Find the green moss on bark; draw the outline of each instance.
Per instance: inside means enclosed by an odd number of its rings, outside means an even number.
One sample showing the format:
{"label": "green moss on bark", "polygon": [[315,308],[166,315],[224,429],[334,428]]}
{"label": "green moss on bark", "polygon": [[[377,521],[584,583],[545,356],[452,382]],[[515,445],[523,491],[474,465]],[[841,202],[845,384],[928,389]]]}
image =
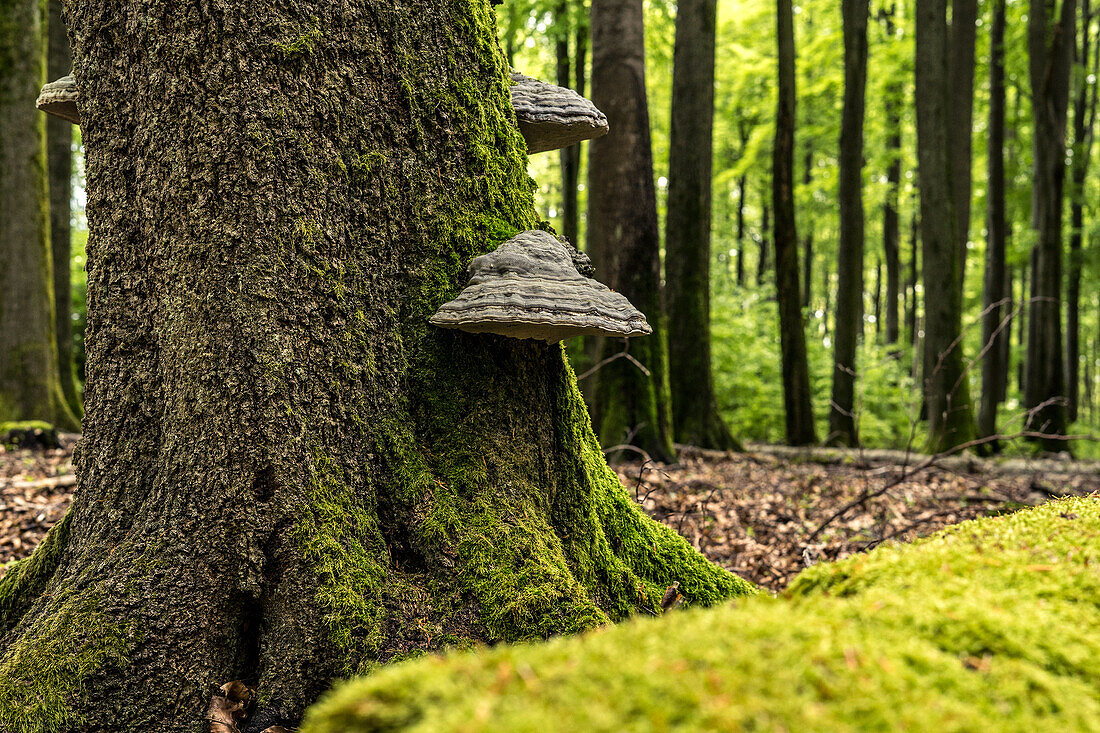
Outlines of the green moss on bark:
{"label": "green moss on bark", "polygon": [[72,512],[67,512],[63,518],[55,524],[31,556],[15,563],[0,580],[0,635],[7,633],[16,625],[26,610],[44,591],[60,560],[61,554],[68,543]]}
{"label": "green moss on bark", "polygon": [[99,611],[101,599],[92,591],[77,595],[63,594],[50,600],[50,612],[36,618],[7,650],[0,666],[0,727],[8,733],[56,733],[78,730],[84,719],[75,709],[86,703],[86,685],[92,675],[103,675],[110,664],[123,661],[128,647],[127,631]]}

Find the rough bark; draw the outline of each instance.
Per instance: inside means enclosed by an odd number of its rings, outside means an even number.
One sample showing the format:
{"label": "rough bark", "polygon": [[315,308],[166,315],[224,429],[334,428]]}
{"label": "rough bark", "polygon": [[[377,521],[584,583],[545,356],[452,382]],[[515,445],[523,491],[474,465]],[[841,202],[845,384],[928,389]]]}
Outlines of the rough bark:
{"label": "rough bark", "polygon": [[817,442],[813,413],[803,315],[800,304],[798,246],[794,200],[794,164],[796,109],[795,53],[792,0],[777,0],[778,84],[778,98],[775,140],[773,150],[772,196],[775,213],[776,284],[780,326],[781,351],[787,443],[791,445],[805,445]]}
{"label": "rough bark", "polygon": [[842,0],[844,46],[844,95],[839,152],[839,224],[837,304],[828,443],[856,447],[859,442],[855,409],[856,351],[863,330],[864,260],[863,162],[864,118],[868,48],[867,33],[870,0]]}
{"label": "rough bark", "polygon": [[954,101],[948,63],[947,0],[916,0],[916,101],[924,294],[924,332],[923,375],[929,435],[928,452],[937,453],[970,440],[974,431],[967,381],[963,366],[961,335],[962,287],[962,258],[958,251],[965,241],[957,210],[958,197],[950,157],[952,136],[949,132],[952,118],[949,108]]}
{"label": "rough bark", "polygon": [[590,143],[588,242],[598,278],[625,296],[649,318],[654,334],[625,344],[620,340],[605,340],[599,350],[601,362],[627,350],[648,372],[644,372],[632,359],[618,358],[606,363],[597,374],[593,419],[604,446],[631,444],[657,460],[674,459],[668,403],[661,301],[659,237],[645,78],[643,12],[641,0],[594,0],[591,11],[592,57],[592,101],[606,114],[612,133]]}
{"label": "rough bark", "polygon": [[1006,260],[1007,223],[1005,177],[1005,90],[1004,41],[1006,17],[1006,0],[994,0],[992,9],[990,72],[990,95],[987,131],[987,246],[983,290],[982,347],[985,353],[981,363],[982,388],[978,422],[978,436],[985,438],[995,435],[997,411],[1007,380],[1007,368],[1005,344],[1011,333],[1010,324],[1004,322],[1010,311],[1006,298],[1007,271]]}
{"label": "rough bark", "polygon": [[[1031,0],[1029,11],[1029,71],[1034,102],[1032,225],[1038,236],[1034,247],[1024,403],[1030,412],[1029,427],[1035,431],[1056,436],[1065,434],[1067,423],[1062,320],[1062,219],[1067,116],[1073,55],[1075,50],[1076,0],[1062,0],[1060,6],[1053,0]],[[1064,450],[1064,442],[1052,437],[1038,440],[1048,450]]]}
{"label": "rough bark", "polygon": [[713,137],[716,0],[681,0],[677,7],[672,98],[668,196],[666,224],[666,304],[669,333],[677,335],[669,341],[669,371],[674,436],[679,443],[727,451],[739,447],[719,413],[713,387],[710,329],[711,193]]}
{"label": "rough bark", "polygon": [[[73,356],[71,272],[71,197],[73,125],[67,121],[54,116],[47,116],[47,147],[50,211],[50,230],[54,293],[55,335],[59,376],[63,393],[70,408],[77,417],[83,413],[76,384]],[[71,61],[67,34],[62,17],[61,0],[49,0],[49,30],[47,76],[51,80],[60,78],[70,73]]]}
{"label": "rough bark", "polygon": [[13,0],[0,4],[0,420],[44,420],[70,431],[80,427],[68,405],[62,391],[56,352],[52,257],[49,236],[49,197],[46,150],[46,121],[33,105],[47,72],[47,16],[45,3],[34,0]]}
{"label": "rough bark", "polygon": [[303,710],[333,679],[443,645],[529,639],[590,628],[656,606],[673,579],[692,601],[713,602],[746,586],[703,560],[683,539],[645,518],[605,465],[561,346],[434,329],[426,319],[463,287],[469,259],[537,222],[523,146],[508,100],[508,77],[488,3],[459,0],[362,5],[313,1],[291,5],[189,0],[159,5],[83,0],[67,4],[82,95],[88,182],[89,318],[85,432],[75,463],[78,487],[72,508],[39,549],[0,580],[0,726],[8,731],[205,731],[204,714],[215,686],[239,678],[259,686],[261,703],[247,730],[296,725]]}

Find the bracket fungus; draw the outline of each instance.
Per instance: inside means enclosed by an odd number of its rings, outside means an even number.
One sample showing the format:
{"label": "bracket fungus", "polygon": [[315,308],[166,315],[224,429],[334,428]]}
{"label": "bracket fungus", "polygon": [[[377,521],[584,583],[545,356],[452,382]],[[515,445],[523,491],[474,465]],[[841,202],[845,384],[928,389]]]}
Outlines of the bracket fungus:
{"label": "bracket fungus", "polygon": [[81,125],[81,120],[77,105],[80,94],[74,76],[70,74],[55,81],[46,84],[41,90],[36,102],[36,108],[46,113],[59,117],[77,125]]}
{"label": "bracket fungus", "polygon": [[583,141],[606,135],[609,129],[606,117],[593,103],[571,90],[527,77],[517,72],[512,72],[511,96],[521,132],[527,143],[529,154],[565,148]]}
{"label": "bracket fungus", "polygon": [[578,335],[599,335],[626,337],[649,334],[652,330],[645,318],[624,296],[579,272],[578,267],[584,260],[575,259],[570,247],[545,231],[526,231],[509,240],[492,252],[474,259],[469,268],[471,277],[468,285],[455,299],[443,305],[429,320],[436,326],[476,333],[492,333],[520,339],[538,339],[553,343]]}

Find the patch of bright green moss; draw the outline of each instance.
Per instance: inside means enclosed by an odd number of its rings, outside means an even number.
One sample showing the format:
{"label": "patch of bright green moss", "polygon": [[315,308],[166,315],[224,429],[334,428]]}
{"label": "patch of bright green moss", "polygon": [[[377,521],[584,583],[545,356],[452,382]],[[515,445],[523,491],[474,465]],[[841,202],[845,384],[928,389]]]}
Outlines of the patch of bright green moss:
{"label": "patch of bright green moss", "polygon": [[365,510],[357,500],[347,479],[333,462],[321,455],[316,455],[312,464],[309,500],[303,507],[302,515],[296,528],[296,538],[306,557],[315,567],[320,583],[317,599],[334,644],[347,651],[348,673],[353,672],[356,661],[373,657],[379,645],[383,609],[379,601],[385,574],[386,548],[377,524],[376,514]]}
{"label": "patch of bright green moss", "polygon": [[127,647],[123,630],[109,621],[99,610],[99,598],[93,593],[54,599],[49,610],[22,632],[6,650],[0,666],[0,728],[9,733],[51,733],[77,730],[82,721],[71,707],[86,695],[85,686],[91,675],[103,673],[104,667],[123,660]]}
{"label": "patch of bright green moss", "polygon": [[0,579],[0,634],[7,633],[18,621],[28,606],[35,601],[44,590],[57,567],[62,553],[68,542],[71,514],[69,510],[62,519],[53,526],[45,538],[30,556],[11,565],[4,576]]}
{"label": "patch of bright green moss", "polygon": [[1100,531],[1100,497],[1063,500],[1013,515],[964,523],[913,545],[888,547],[838,563],[818,566],[801,575],[782,599],[758,597],[712,609],[675,612],[658,619],[643,619],[580,637],[416,660],[343,685],[309,711],[302,733],[453,730],[788,730],[811,731],[884,730],[1100,730]]}

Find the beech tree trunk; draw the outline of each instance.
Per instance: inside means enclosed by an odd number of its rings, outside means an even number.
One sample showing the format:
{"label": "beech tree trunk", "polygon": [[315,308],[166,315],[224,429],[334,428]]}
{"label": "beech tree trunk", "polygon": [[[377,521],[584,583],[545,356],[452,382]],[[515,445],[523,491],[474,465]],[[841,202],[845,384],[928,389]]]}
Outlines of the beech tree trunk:
{"label": "beech tree trunk", "polygon": [[[771,210],[768,203],[765,202],[762,206],[762,211],[760,237],[758,244],[759,254],[757,262],[756,285],[761,288],[765,283],[766,276],[770,266],[769,261],[769,239],[772,233]],[[764,197],[766,200],[766,193]]]}
{"label": "beech tree trunk", "polygon": [[[578,186],[580,167],[580,143],[560,150],[559,155],[562,179],[562,233],[571,244],[579,246]],[[556,6],[554,16],[556,40],[555,45],[557,84],[562,87],[569,88],[573,87],[572,60],[569,47],[571,24],[571,16],[569,4],[563,1]]]}
{"label": "beech tree trunk", "polygon": [[594,0],[591,11],[593,64],[592,79],[592,101],[606,114],[612,133],[590,142],[588,242],[598,279],[625,296],[646,315],[654,334],[627,342],[620,339],[602,339],[600,362],[628,350],[633,359],[613,358],[598,371],[593,419],[604,446],[628,444],[645,451],[653,460],[674,461],[662,317],[660,247],[645,78],[643,13],[642,0]]}
{"label": "beech tree trunk", "polygon": [[[1037,233],[1032,269],[1026,384],[1024,405],[1030,410],[1029,429],[1055,437],[1065,434],[1067,425],[1066,396],[1061,312],[1062,306],[1062,222],[1066,129],[1072,62],[1075,49],[1076,0],[1062,0],[1060,6],[1053,0],[1031,0],[1029,11],[1029,68],[1034,100],[1032,224]],[[1066,447],[1063,441],[1051,436],[1038,441],[1048,450],[1061,451]]]}
{"label": "beech tree trunk", "polygon": [[537,221],[521,137],[508,101],[508,75],[488,4],[456,0],[355,5],[310,1],[289,5],[184,1],[158,5],[76,0],[67,3],[82,101],[88,181],[89,319],[85,431],[75,462],[78,486],[73,506],[32,557],[9,570],[0,587],[0,729],[23,731],[202,731],[212,689],[237,678],[258,686],[260,703],[246,730],[297,725],[303,710],[334,680],[419,651],[475,641],[534,639],[586,629],[657,607],[664,589],[675,579],[690,602],[710,603],[746,590],[746,583],[708,563],[679,536],[645,517],[605,464],[561,346],[434,329],[426,319],[465,285],[468,261]]}
{"label": "beech tree trunk", "polygon": [[978,424],[978,436],[985,438],[995,435],[997,411],[1007,380],[1007,364],[1004,343],[1011,335],[1010,322],[1004,322],[1011,311],[1006,294],[1007,275],[1006,256],[1006,199],[1004,158],[1005,136],[1005,92],[1004,41],[1006,18],[1006,0],[994,0],[992,10],[990,72],[990,92],[987,155],[987,226],[988,234],[983,293],[982,348],[985,353],[981,361],[982,388]]}
{"label": "beech tree trunk", "polygon": [[[59,374],[62,390],[69,407],[78,418],[83,413],[76,384],[73,356],[71,272],[71,246],[72,150],[73,124],[54,116],[48,116],[46,121],[50,214],[50,231],[53,272],[55,323],[55,335]],[[67,75],[72,68],[67,34],[62,16],[61,0],[49,0],[48,78],[54,80]]]}
{"label": "beech tree trunk", "polygon": [[738,198],[736,218],[737,222],[737,243],[736,282],[739,287],[745,287],[745,203],[747,180],[746,175],[741,175],[738,180]]}
{"label": "beech tree trunk", "polygon": [[859,443],[855,411],[856,353],[863,326],[864,265],[863,150],[867,57],[868,53],[867,30],[870,0],[842,0],[844,44],[844,95],[839,154],[839,228],[837,305],[828,443],[856,447]]}
{"label": "beech tree trunk", "polygon": [[777,0],[778,83],[778,100],[773,160],[772,196],[775,209],[776,284],[780,326],[781,351],[787,443],[791,445],[809,445],[817,442],[813,413],[803,315],[800,304],[798,242],[795,217],[794,194],[794,164],[796,109],[795,51],[792,0]]}
{"label": "beech tree trunk", "polygon": [[666,224],[666,303],[669,332],[677,335],[669,340],[669,368],[674,436],[679,443],[727,451],[740,448],[720,415],[714,393],[711,363],[710,307],[711,217],[716,0],[681,0],[677,7],[672,100],[668,198]]}
{"label": "beech tree trunk", "polygon": [[964,370],[961,337],[962,289],[961,283],[963,258],[958,249],[965,246],[965,234],[958,208],[959,196],[950,155],[956,146],[950,142],[959,132],[949,132],[954,117],[949,108],[956,101],[949,75],[947,9],[946,0],[916,0],[916,101],[924,294],[924,367],[925,403],[929,432],[928,451],[938,452],[969,441],[974,433],[968,385]]}
{"label": "beech tree trunk", "polygon": [[11,420],[45,420],[65,430],[79,430],[79,423],[64,398],[58,367],[53,286],[53,267],[49,234],[49,196],[46,151],[46,120],[33,106],[47,71],[47,16],[45,4],[34,0],[12,0],[0,4],[0,422]]}
{"label": "beech tree trunk", "polygon": [[[810,309],[812,296],[814,253],[814,236],[811,228],[803,234],[803,248],[801,289],[801,302],[803,310]],[[803,184],[808,188],[813,184],[813,149],[808,144],[804,155]]]}
{"label": "beech tree trunk", "polygon": [[1084,254],[1083,248],[1085,196],[1084,189],[1090,165],[1097,107],[1097,84],[1088,84],[1089,74],[1095,79],[1100,73],[1100,38],[1093,39],[1090,27],[1093,15],[1090,0],[1081,0],[1081,39],[1075,50],[1077,64],[1081,70],[1075,81],[1074,98],[1074,114],[1073,155],[1071,169],[1071,226],[1069,246],[1066,305],[1067,309],[1066,328],[1066,364],[1067,416],[1070,423],[1077,421],[1080,389],[1080,293]]}
{"label": "beech tree trunk", "polygon": [[[883,208],[883,246],[886,270],[885,343],[889,345],[896,344],[900,339],[899,304],[901,282],[899,196],[901,182],[902,154],[902,131],[900,114],[903,100],[903,90],[900,84],[893,84],[889,87],[884,103],[887,128],[887,143],[889,158],[887,170],[887,193]],[[892,42],[895,34],[894,14],[896,9],[892,6],[880,12],[887,38]]]}
{"label": "beech tree trunk", "polygon": [[975,53],[978,6],[977,0],[951,0],[951,18],[948,46],[949,97],[948,114],[949,163],[957,229],[957,255],[959,259],[959,279],[956,284],[960,291],[959,302],[961,308],[963,287],[966,273],[967,249],[971,219],[973,151],[972,143],[975,65]]}

